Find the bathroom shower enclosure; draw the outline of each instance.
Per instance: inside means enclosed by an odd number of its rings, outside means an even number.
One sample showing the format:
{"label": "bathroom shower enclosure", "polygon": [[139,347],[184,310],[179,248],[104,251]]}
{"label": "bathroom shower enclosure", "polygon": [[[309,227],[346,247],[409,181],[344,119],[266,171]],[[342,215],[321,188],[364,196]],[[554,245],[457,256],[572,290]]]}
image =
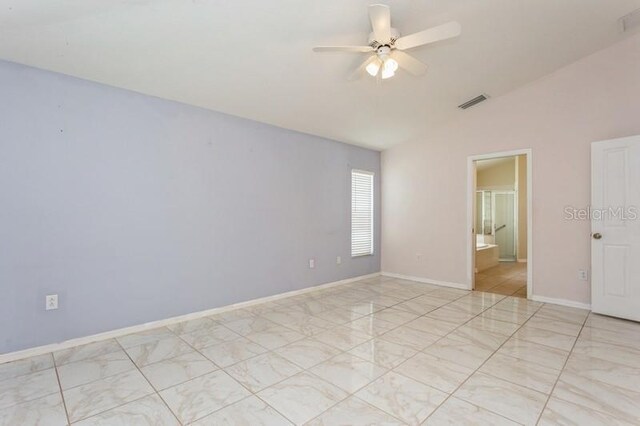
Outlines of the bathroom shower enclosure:
{"label": "bathroom shower enclosure", "polygon": [[516,191],[493,190],[478,190],[476,193],[476,234],[482,238],[482,243],[495,244],[499,247],[499,261],[516,261],[517,233],[517,195]]}

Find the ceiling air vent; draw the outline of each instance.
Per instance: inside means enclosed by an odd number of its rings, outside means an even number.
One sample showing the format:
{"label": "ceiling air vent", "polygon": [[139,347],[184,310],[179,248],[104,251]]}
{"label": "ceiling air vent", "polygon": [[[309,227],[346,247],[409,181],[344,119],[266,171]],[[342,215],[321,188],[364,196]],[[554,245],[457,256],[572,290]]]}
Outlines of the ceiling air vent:
{"label": "ceiling air vent", "polygon": [[458,108],[465,109],[467,109],[471,107],[488,99],[489,97],[488,95],[484,94],[481,95],[476,97],[458,106]]}
{"label": "ceiling air vent", "polygon": [[631,29],[636,27],[640,25],[640,8],[622,17],[619,21],[622,32],[630,31]]}

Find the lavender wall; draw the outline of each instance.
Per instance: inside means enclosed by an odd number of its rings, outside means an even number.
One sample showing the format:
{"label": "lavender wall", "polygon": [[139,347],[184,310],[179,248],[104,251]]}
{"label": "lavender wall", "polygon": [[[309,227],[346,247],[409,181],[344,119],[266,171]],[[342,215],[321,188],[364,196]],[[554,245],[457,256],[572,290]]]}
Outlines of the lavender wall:
{"label": "lavender wall", "polygon": [[[379,252],[369,257],[350,259],[350,168],[374,170],[379,182],[381,157],[377,152],[213,112],[1,61],[0,66],[0,353],[45,344],[379,271]],[[57,311],[44,311],[45,294],[59,293],[60,307]],[[316,258],[316,269],[308,269],[308,258]],[[377,233],[379,237],[379,205],[376,201]],[[342,256],[343,264],[335,265],[337,255]]]}

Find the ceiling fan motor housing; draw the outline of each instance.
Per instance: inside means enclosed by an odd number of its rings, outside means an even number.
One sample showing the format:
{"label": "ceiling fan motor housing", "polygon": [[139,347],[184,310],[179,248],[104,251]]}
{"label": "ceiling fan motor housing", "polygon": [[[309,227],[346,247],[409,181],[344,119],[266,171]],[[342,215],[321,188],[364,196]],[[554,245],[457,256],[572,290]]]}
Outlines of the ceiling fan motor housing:
{"label": "ceiling fan motor housing", "polygon": [[400,36],[400,32],[391,26],[390,30],[391,40],[376,40],[373,32],[370,33],[368,39],[368,44],[375,49],[377,49],[382,46],[392,46],[395,42]]}

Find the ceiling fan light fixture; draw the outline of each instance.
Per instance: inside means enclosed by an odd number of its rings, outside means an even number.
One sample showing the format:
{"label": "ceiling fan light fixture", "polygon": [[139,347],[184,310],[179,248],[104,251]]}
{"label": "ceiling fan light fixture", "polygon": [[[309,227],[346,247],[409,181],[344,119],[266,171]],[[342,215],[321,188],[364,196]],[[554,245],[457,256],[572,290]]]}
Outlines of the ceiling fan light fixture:
{"label": "ceiling fan light fixture", "polygon": [[396,70],[397,72],[398,66],[398,62],[392,58],[389,57],[385,59],[384,64],[384,68],[385,70],[389,70],[395,73]]}
{"label": "ceiling fan light fixture", "polygon": [[389,68],[383,68],[381,74],[381,78],[383,79],[387,79],[392,77],[395,75],[395,71]]}
{"label": "ceiling fan light fixture", "polygon": [[367,73],[374,77],[378,74],[379,70],[380,70],[381,64],[380,60],[376,59],[367,65],[366,68]]}

